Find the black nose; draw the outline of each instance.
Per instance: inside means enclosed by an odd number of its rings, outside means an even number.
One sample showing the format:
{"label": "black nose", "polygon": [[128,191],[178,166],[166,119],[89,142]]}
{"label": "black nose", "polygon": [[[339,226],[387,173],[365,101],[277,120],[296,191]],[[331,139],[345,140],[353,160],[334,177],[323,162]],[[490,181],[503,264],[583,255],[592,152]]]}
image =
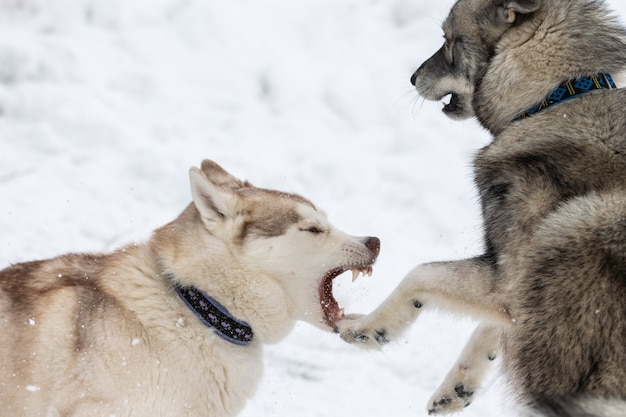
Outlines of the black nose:
{"label": "black nose", "polygon": [[414,87],[416,83],[417,74],[417,71],[416,71],[411,75],[410,80],[411,83]]}
{"label": "black nose", "polygon": [[365,246],[372,251],[375,255],[377,257],[380,251],[380,240],[376,237],[368,237],[365,243]]}

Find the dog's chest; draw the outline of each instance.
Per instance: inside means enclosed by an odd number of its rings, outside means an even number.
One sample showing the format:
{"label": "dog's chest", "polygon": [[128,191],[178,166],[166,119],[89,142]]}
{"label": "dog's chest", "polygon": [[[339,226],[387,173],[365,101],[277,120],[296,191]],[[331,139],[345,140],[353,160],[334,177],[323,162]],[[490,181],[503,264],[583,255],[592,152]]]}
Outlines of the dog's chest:
{"label": "dog's chest", "polygon": [[255,346],[251,348],[236,346],[219,339],[212,343],[183,346],[182,341],[174,341],[158,348],[145,350],[141,358],[135,358],[127,364],[128,369],[123,378],[117,379],[126,382],[124,389],[118,389],[112,396],[114,401],[119,399],[121,410],[143,410],[141,416],[214,416],[233,416],[239,413],[249,398],[253,395],[262,373],[262,350]]}
{"label": "dog's chest", "polygon": [[497,261],[500,256],[514,256],[516,251],[523,251],[526,243],[531,239],[542,219],[558,207],[560,203],[590,190],[591,185],[571,168],[580,163],[580,155],[584,155],[584,149],[566,148],[561,149],[561,144],[555,143],[553,147],[511,146],[501,142],[494,142],[479,153],[475,160],[475,181],[480,195],[487,250]]}
{"label": "dog's chest", "polygon": [[514,256],[516,252],[523,252],[544,218],[564,203],[578,196],[619,188],[623,189],[626,176],[626,153],[616,152],[616,147],[626,147],[626,132],[614,124],[615,116],[611,116],[614,127],[604,130],[592,129],[593,124],[611,125],[608,114],[606,120],[600,120],[596,111],[595,117],[580,116],[574,121],[561,118],[536,116],[528,123],[516,125],[506,131],[478,153],[474,161],[475,179],[481,201],[487,250],[497,261],[500,256]]}

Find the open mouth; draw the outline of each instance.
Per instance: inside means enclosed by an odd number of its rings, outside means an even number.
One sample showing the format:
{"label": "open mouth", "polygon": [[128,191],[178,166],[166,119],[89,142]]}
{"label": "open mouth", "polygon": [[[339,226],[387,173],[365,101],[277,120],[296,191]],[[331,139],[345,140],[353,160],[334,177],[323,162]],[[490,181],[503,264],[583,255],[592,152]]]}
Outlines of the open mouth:
{"label": "open mouth", "polygon": [[451,92],[449,94],[450,98],[447,104],[445,102],[442,110],[444,114],[454,120],[463,120],[473,116],[474,115],[472,105],[472,89],[468,87],[468,92],[459,93]]}
{"label": "open mouth", "polygon": [[320,302],[322,309],[324,322],[336,332],[337,332],[337,328],[336,323],[344,317],[344,312],[333,295],[333,280],[340,275],[349,270],[352,271],[352,281],[354,282],[361,274],[364,275],[371,276],[373,269],[371,264],[364,266],[355,266],[344,268],[337,268],[327,272],[323,279],[319,289]]}
{"label": "open mouth", "polygon": [[463,111],[463,105],[460,99],[458,94],[454,93],[450,93],[450,99],[449,103],[445,104],[445,102],[442,111],[447,114],[455,114],[459,113]]}

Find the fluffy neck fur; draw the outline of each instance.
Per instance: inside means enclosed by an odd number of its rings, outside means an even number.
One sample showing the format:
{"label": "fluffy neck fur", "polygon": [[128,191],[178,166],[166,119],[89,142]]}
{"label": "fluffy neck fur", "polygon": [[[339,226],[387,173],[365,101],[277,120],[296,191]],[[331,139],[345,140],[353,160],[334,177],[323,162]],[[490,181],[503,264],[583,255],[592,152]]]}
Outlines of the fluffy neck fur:
{"label": "fluffy neck fur", "polygon": [[194,205],[192,203],[177,219],[165,226],[156,230],[150,242],[150,247],[159,260],[161,274],[164,280],[168,273],[182,285],[190,285],[200,289],[215,299],[225,307],[236,317],[247,322],[253,329],[256,340],[262,343],[275,343],[284,338],[291,330],[294,324],[294,320],[289,313],[287,298],[280,285],[271,277],[259,271],[247,269],[237,258],[232,247],[228,247],[218,239],[207,232]]}
{"label": "fluffy neck fur", "polygon": [[[539,10],[531,15],[523,17],[501,36],[494,49],[494,54],[477,80],[473,102],[475,114],[484,127],[496,135],[509,125],[515,116],[541,100],[563,81],[600,72],[618,73],[626,68],[626,31],[610,13],[602,0],[571,0],[558,3],[554,0],[544,0]],[[581,37],[587,41],[581,42]]]}

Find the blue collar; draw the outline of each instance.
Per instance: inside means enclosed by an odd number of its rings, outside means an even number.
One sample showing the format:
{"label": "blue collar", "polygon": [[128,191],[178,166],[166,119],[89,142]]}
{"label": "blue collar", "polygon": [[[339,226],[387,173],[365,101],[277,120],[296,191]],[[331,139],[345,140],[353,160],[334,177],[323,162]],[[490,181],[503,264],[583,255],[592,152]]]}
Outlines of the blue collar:
{"label": "blue collar", "polygon": [[513,121],[522,120],[551,106],[567,100],[581,94],[587,93],[593,90],[606,89],[610,90],[617,88],[611,76],[606,73],[600,73],[587,77],[582,77],[564,82],[543,100],[524,112],[515,117]]}
{"label": "blue collar", "polygon": [[184,287],[177,283],[173,282],[173,287],[181,298],[185,303],[205,326],[213,328],[216,334],[223,339],[234,344],[244,346],[252,342],[254,334],[250,326],[244,321],[238,319],[231,315],[229,311],[217,301],[200,290],[192,286]]}

